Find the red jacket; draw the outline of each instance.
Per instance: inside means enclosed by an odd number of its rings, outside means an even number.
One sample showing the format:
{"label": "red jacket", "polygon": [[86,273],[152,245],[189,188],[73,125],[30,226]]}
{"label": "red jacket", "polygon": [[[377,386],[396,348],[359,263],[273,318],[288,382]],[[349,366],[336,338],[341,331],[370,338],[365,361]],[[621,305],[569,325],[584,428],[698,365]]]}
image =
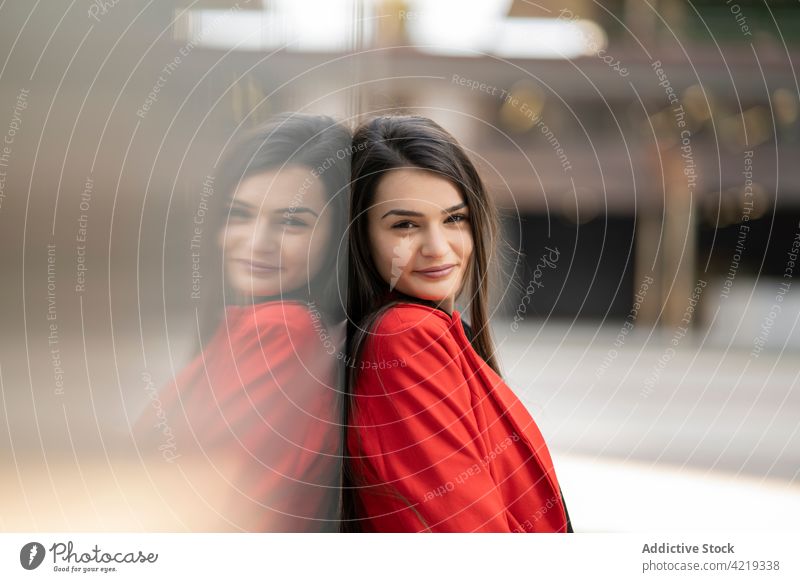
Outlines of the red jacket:
{"label": "red jacket", "polygon": [[[338,344],[342,339],[332,337],[317,314],[300,302],[276,301],[258,304],[226,307],[225,318],[202,352],[157,394],[138,421],[137,433],[143,441],[144,452],[162,451],[167,462],[194,468],[207,480],[224,478],[213,499],[201,499],[220,515],[220,525],[211,525],[215,530],[228,528],[255,531],[336,531],[341,463],[340,393],[336,377]],[[199,483],[186,484],[185,493],[188,497]]]}
{"label": "red jacket", "polygon": [[419,531],[480,532],[567,532],[567,517],[550,454],[540,432],[527,410],[505,383],[474,350],[466,336],[458,310],[448,317],[447,312],[420,304],[400,303],[386,310],[365,343],[356,381],[347,444],[355,475],[363,476],[355,500],[364,531],[414,532]]}

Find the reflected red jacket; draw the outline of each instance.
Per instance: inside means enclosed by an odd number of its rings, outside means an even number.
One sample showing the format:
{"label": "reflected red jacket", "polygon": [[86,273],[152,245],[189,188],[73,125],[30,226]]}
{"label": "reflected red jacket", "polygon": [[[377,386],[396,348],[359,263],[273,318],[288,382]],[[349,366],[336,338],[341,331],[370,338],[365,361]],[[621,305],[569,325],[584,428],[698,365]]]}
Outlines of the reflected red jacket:
{"label": "reflected red jacket", "polygon": [[550,453],[537,426],[523,404],[483,359],[477,354],[468,340],[458,310],[449,315],[442,310],[415,303],[399,303],[384,312],[365,342],[358,368],[346,440],[352,469],[361,480],[357,482],[356,509],[364,531],[407,532],[428,531],[453,532],[568,532],[568,519]]}
{"label": "reflected red jacket", "polygon": [[[257,531],[337,531],[342,444],[336,347],[342,341],[324,327],[321,317],[302,302],[273,301],[252,305],[226,306],[225,317],[204,349],[164,389],[140,417],[136,431],[149,451],[163,450],[168,443],[174,449],[178,464],[205,458],[224,459],[229,470],[224,498],[207,500],[235,527]],[[215,477],[218,467],[210,460],[207,478]]]}

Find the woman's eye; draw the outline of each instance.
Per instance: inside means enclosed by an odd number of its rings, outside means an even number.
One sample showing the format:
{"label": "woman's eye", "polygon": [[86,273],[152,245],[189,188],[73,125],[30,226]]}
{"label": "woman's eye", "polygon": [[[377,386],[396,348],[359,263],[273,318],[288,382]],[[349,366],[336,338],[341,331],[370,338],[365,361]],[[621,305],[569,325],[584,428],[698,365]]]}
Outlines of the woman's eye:
{"label": "woman's eye", "polygon": [[464,214],[455,214],[448,217],[448,221],[451,222],[457,222],[455,223],[466,221],[468,220],[468,217]]}
{"label": "woman's eye", "polygon": [[228,213],[229,217],[239,219],[246,218],[250,217],[250,213],[246,210],[239,207],[228,207]]}
{"label": "woman's eye", "polygon": [[403,221],[392,226],[393,229],[410,229],[416,226],[413,223],[409,221]]}
{"label": "woman's eye", "polygon": [[307,223],[299,219],[286,217],[280,223],[285,226],[289,226],[302,227],[307,226]]}

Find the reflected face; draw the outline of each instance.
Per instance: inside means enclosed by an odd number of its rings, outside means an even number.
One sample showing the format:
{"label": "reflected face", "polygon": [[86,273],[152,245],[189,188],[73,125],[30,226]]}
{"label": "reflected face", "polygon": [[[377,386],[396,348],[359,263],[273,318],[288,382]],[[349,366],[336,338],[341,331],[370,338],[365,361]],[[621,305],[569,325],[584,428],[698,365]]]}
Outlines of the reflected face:
{"label": "reflected face", "polygon": [[228,284],[236,291],[247,297],[273,296],[298,290],[316,275],[328,250],[332,226],[331,212],[322,213],[326,202],[325,187],[321,180],[313,176],[309,167],[295,165],[251,175],[242,181],[232,197],[227,222],[220,233],[218,241],[223,251]]}
{"label": "reflected face", "polygon": [[420,299],[432,300],[450,313],[463,283],[473,250],[473,240],[470,224],[470,212],[459,190],[448,180],[428,171],[419,169],[400,169],[390,171],[379,181],[373,205],[367,213],[368,227],[372,256],[380,275],[390,288]]}

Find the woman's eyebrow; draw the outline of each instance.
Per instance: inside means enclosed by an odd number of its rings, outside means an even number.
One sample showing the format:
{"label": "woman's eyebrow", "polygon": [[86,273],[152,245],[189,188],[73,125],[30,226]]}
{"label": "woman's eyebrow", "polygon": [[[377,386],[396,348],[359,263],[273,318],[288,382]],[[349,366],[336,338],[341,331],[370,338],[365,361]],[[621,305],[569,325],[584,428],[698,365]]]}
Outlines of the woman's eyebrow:
{"label": "woman's eyebrow", "polygon": [[317,217],[319,216],[317,212],[310,208],[306,207],[290,207],[288,208],[283,208],[275,209],[274,213],[291,214],[289,215],[304,213],[310,213]]}
{"label": "woman's eyebrow", "polygon": [[255,208],[255,205],[249,203],[245,201],[238,198],[230,198],[229,201],[229,205],[232,206],[238,205],[243,206],[249,208]]}
{"label": "woman's eyebrow", "polygon": [[[381,219],[385,218],[390,215],[394,214],[399,216],[424,217],[424,214],[415,211],[399,209],[392,209],[384,214]],[[453,206],[446,209],[442,210],[442,214],[450,213],[459,209],[466,207],[466,202],[461,203]]]}
{"label": "woman's eyebrow", "polygon": [[[289,207],[287,208],[278,208],[273,211],[274,214],[288,214],[290,215],[302,213],[310,213],[317,217],[319,214],[309,207]],[[259,208],[255,205],[240,199],[235,198],[230,201],[231,206],[239,205],[251,209]]]}

